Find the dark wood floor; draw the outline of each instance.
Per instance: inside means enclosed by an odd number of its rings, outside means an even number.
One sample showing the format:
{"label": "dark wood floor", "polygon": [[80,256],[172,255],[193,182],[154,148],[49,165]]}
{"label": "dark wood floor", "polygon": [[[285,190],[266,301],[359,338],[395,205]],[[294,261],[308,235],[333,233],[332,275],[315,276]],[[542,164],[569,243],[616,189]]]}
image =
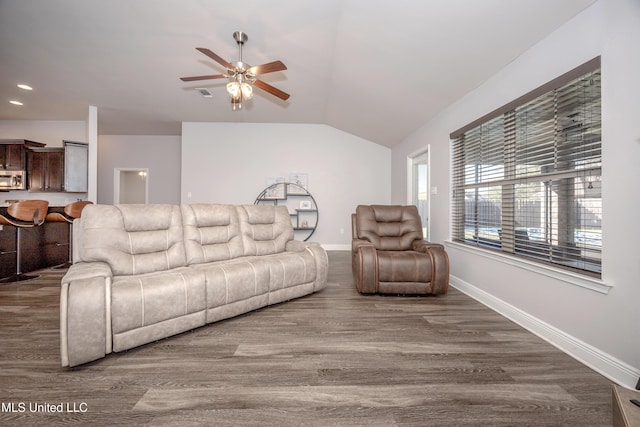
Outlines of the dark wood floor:
{"label": "dark wood floor", "polygon": [[[361,296],[353,289],[348,252],[330,252],[329,286],[322,292],[211,325],[72,369],[61,368],[59,354],[59,282],[64,271],[46,270],[39,280],[0,286],[0,425],[69,425],[362,426],[611,426],[611,382],[537,337],[452,288],[446,296],[431,297]],[[64,413],[50,412],[61,404]]]}

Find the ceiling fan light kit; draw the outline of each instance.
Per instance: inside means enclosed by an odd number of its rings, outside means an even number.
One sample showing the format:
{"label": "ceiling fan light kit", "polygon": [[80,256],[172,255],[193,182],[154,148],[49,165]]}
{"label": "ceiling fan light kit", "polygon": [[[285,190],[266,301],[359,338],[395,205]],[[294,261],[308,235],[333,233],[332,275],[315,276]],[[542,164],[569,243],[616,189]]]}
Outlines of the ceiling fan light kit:
{"label": "ceiling fan light kit", "polygon": [[232,34],[239,48],[239,60],[234,62],[228,62],[210,50],[205,48],[195,48],[199,51],[226,68],[227,74],[195,76],[191,77],[181,77],[182,82],[224,78],[229,80],[226,86],[227,91],[230,96],[232,108],[234,111],[242,109],[242,101],[252,99],[254,86],[285,101],[290,97],[290,95],[261,80],[257,79],[256,76],[278,71],[282,71],[288,68],[280,61],[275,61],[257,66],[251,66],[243,62],[242,53],[243,44],[248,40],[247,34],[241,31],[236,31]]}

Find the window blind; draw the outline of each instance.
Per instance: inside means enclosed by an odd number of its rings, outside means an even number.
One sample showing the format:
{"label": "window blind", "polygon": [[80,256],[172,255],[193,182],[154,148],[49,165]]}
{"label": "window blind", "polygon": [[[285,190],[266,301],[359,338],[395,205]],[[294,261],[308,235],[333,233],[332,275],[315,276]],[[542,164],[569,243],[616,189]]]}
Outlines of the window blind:
{"label": "window blind", "polygon": [[601,164],[601,84],[600,61],[596,58],[517,100],[452,134],[452,238],[457,241],[579,271],[598,276],[601,270],[602,229]]}

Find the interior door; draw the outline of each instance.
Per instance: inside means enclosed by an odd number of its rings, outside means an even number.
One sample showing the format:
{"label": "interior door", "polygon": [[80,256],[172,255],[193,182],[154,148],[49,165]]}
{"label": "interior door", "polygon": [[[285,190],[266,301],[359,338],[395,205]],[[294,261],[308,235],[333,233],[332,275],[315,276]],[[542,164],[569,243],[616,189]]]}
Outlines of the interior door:
{"label": "interior door", "polygon": [[410,203],[417,206],[422,221],[423,235],[424,240],[429,240],[429,201],[428,192],[429,187],[428,176],[428,152],[426,151],[411,158],[411,167],[409,168],[410,178],[409,176],[411,190],[410,193]]}
{"label": "interior door", "polygon": [[114,204],[144,204],[148,203],[148,169],[144,168],[116,168],[114,172]]}

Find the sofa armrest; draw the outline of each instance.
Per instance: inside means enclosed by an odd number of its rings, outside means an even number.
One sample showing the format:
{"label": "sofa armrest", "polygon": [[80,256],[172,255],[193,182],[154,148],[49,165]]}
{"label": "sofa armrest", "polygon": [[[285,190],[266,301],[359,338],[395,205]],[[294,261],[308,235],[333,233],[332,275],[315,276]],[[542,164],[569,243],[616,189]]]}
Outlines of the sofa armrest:
{"label": "sofa armrest", "polygon": [[71,283],[69,282],[96,277],[112,277],[112,271],[107,263],[99,262],[79,262],[71,265],[67,272],[60,282],[65,283]]}
{"label": "sofa armrest", "polygon": [[316,262],[316,280],[314,286],[314,292],[318,291],[326,287],[327,283],[328,275],[328,256],[326,251],[319,243],[311,242],[306,242],[306,250],[312,253]]}
{"label": "sofa armrest", "polygon": [[79,263],[72,265],[62,280],[60,300],[60,346],[62,366],[75,366],[101,358],[111,352],[111,332],[110,309],[111,271],[106,263]]}
{"label": "sofa armrest", "polygon": [[301,252],[308,251],[314,256],[316,267],[316,279],[314,285],[314,293],[326,287],[328,270],[328,257],[324,248],[317,242],[307,242],[292,240],[287,242],[285,249],[292,252]]}
{"label": "sofa armrest", "polygon": [[427,254],[431,257],[432,265],[432,277],[430,285],[430,293],[435,294],[443,294],[447,292],[449,283],[450,267],[448,255],[445,250],[443,245],[422,240],[415,240],[412,246],[413,250]]}
{"label": "sofa armrest", "polygon": [[285,251],[292,252],[304,252],[309,244],[306,242],[301,241],[297,240],[290,240],[286,242],[285,247]]}

